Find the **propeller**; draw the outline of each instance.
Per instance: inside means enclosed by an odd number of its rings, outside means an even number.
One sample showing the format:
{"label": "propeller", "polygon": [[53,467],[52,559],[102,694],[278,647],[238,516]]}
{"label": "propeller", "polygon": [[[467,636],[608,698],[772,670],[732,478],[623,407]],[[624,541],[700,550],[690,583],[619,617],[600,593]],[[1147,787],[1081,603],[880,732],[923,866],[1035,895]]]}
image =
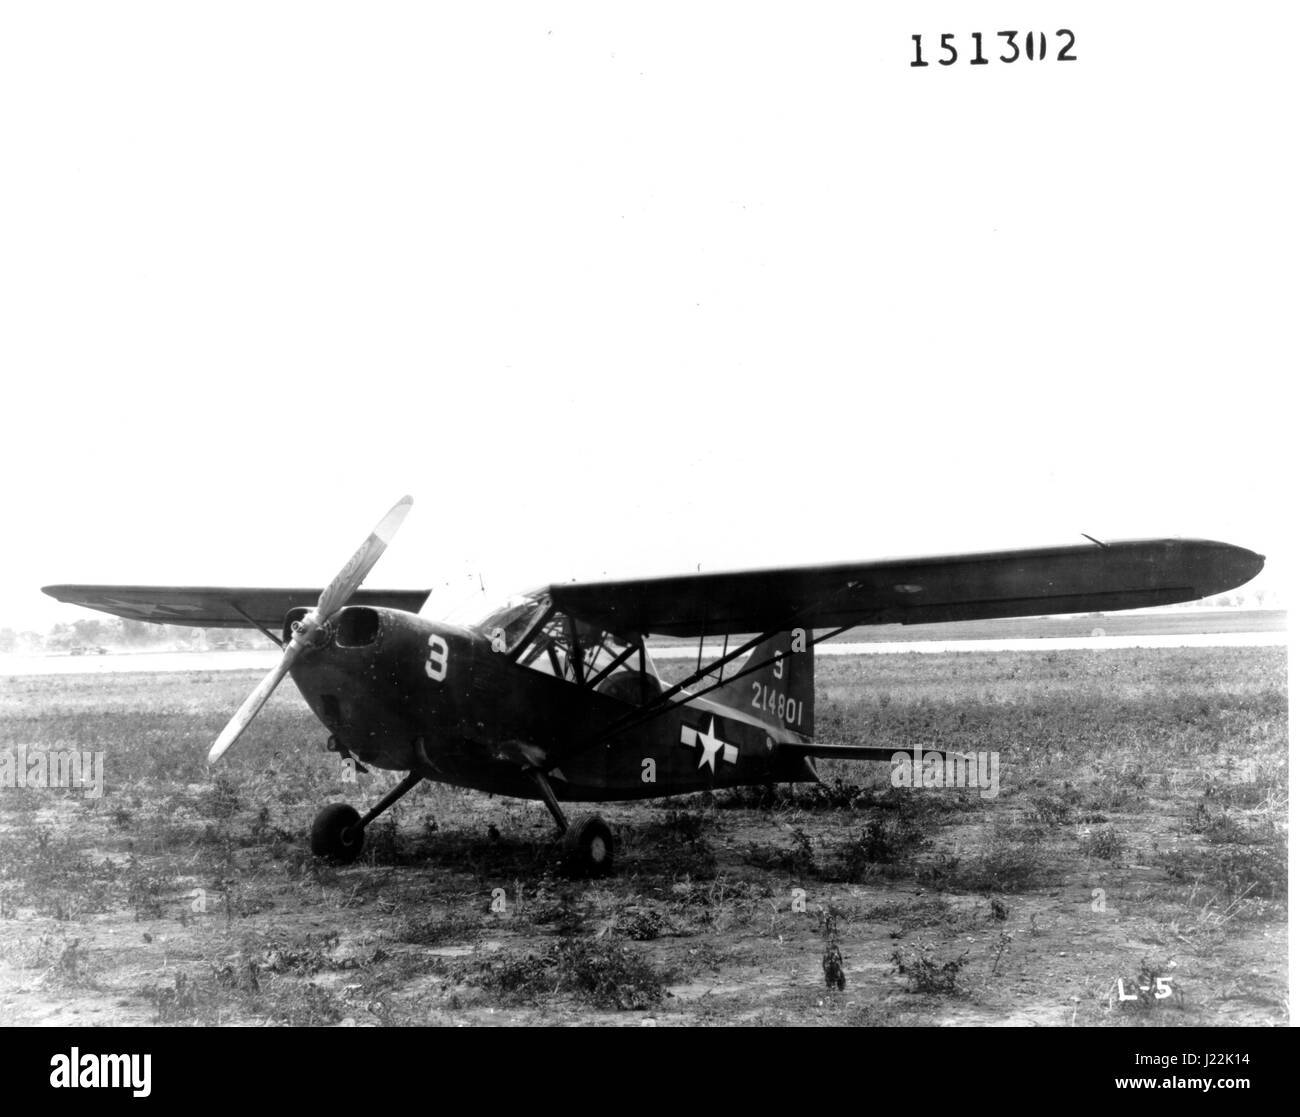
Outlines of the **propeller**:
{"label": "propeller", "polygon": [[294,624],[291,638],[279,662],[244,701],[209,751],[208,763],[215,763],[239,737],[257,714],[303,650],[310,645],[316,635],[344,606],[382,555],[410,509],[412,498],[404,495],[390,510],[321,594],[316,607]]}

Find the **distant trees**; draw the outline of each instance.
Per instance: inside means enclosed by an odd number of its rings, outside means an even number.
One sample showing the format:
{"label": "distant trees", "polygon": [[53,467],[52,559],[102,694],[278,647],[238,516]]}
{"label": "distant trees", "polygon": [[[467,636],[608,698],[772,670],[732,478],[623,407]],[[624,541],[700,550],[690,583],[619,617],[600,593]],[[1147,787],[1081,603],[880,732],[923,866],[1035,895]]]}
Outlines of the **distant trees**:
{"label": "distant trees", "polygon": [[104,619],[90,618],[53,625],[46,634],[7,628],[0,629],[0,654],[18,653],[37,654],[43,651],[65,653],[78,649],[106,648],[111,649],[146,650],[151,648],[191,650],[259,649],[269,645],[262,634],[251,629],[231,628],[200,628],[160,624],[114,617]]}
{"label": "distant trees", "polygon": [[71,627],[75,639],[78,643],[86,645],[99,645],[104,642],[106,629],[110,628],[110,624],[95,618],[89,618],[73,622]]}
{"label": "distant trees", "polygon": [[44,652],[67,652],[77,648],[117,648],[138,649],[201,646],[203,637],[201,630],[157,624],[115,617],[87,618],[67,623],[56,623],[44,634],[31,631],[16,632],[10,628],[0,629],[0,653],[15,652],[30,654]]}
{"label": "distant trees", "polygon": [[7,627],[0,630],[0,654],[9,654],[13,653],[30,654],[42,650],[45,645],[45,637],[40,634],[29,630],[19,631]]}
{"label": "distant trees", "polygon": [[72,647],[76,641],[75,634],[70,624],[62,623],[57,623],[51,629],[45,643],[46,648],[53,650],[66,650]]}
{"label": "distant trees", "polygon": [[141,621],[129,619],[119,619],[117,623],[119,628],[118,637],[122,645],[129,647],[145,646],[158,642],[166,634],[161,626]]}

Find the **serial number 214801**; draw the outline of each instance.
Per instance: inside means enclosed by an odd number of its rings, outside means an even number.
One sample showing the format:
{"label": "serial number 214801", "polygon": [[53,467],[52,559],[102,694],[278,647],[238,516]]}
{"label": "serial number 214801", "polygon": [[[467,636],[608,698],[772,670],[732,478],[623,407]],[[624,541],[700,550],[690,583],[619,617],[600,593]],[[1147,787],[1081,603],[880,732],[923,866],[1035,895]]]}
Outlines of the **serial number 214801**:
{"label": "serial number 214801", "polygon": [[752,707],[773,714],[781,721],[798,729],[802,722],[803,702],[792,699],[787,699],[786,695],[758,682],[752,682],[751,686],[753,690]]}

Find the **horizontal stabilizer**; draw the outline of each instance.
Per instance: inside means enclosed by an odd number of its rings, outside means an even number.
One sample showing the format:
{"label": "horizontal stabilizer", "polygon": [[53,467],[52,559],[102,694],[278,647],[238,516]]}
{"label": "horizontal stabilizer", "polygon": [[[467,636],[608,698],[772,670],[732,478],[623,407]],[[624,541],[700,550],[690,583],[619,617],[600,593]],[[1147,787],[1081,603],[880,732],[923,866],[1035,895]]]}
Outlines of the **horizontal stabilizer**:
{"label": "horizontal stabilizer", "polygon": [[851,760],[888,760],[901,749],[896,745],[886,746],[856,745],[835,745],[812,742],[777,743],[777,749],[785,753],[800,755],[811,758]]}

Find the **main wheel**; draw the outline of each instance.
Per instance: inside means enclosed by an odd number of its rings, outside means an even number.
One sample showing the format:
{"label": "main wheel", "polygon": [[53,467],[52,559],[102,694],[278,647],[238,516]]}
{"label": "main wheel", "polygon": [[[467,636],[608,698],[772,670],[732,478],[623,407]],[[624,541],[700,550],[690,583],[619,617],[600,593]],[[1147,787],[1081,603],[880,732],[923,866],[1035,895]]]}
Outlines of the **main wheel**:
{"label": "main wheel", "polygon": [[310,834],[310,847],[313,854],[339,864],[347,864],[355,861],[362,851],[364,840],[364,830],[359,826],[360,816],[352,806],[342,803],[334,803],[326,806],[318,813],[313,822]]}
{"label": "main wheel", "polygon": [[581,817],[565,832],[564,843],[566,868],[572,875],[586,877],[602,877],[608,875],[613,866],[614,846],[612,834],[607,824],[595,814]]}

